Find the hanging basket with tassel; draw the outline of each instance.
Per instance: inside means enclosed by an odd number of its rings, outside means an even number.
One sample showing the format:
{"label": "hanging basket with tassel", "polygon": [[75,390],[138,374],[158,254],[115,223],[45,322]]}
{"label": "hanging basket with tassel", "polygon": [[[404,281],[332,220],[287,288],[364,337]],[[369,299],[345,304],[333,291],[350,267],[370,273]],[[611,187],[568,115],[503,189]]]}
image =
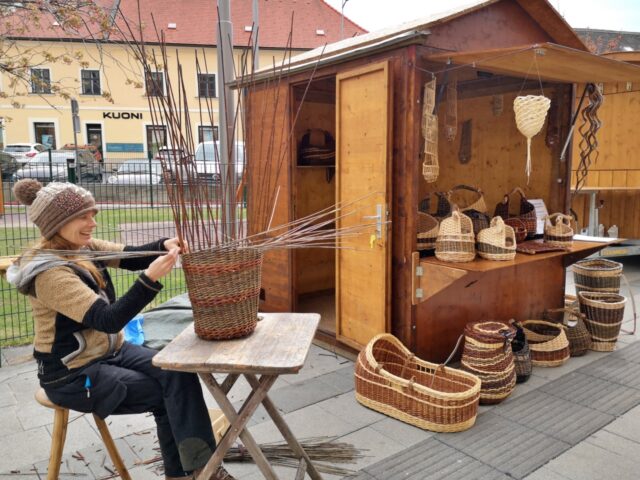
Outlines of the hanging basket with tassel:
{"label": "hanging basket with tassel", "polygon": [[519,96],[514,99],[514,109],[517,128],[527,139],[527,159],[525,172],[527,173],[527,182],[532,171],[531,162],[531,139],[540,132],[543,126],[550,106],[551,100],[543,95],[529,95],[525,96]]}
{"label": "hanging basket with tassel", "polygon": [[436,81],[434,77],[433,79],[425,84],[423,98],[422,134],[425,140],[424,146],[423,173],[423,177],[428,184],[437,181],[439,174],[438,149],[438,117],[434,113],[436,97]]}

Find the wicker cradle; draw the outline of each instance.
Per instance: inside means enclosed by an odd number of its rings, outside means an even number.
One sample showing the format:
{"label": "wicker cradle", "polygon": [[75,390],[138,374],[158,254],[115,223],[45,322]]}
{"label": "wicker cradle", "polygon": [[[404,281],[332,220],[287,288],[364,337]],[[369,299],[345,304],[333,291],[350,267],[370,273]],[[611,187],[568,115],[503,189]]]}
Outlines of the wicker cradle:
{"label": "wicker cradle", "polygon": [[577,262],[572,266],[574,274],[574,281],[577,294],[582,291],[601,292],[613,293],[618,294],[620,290],[620,285],[623,269],[623,265],[617,262],[605,259],[586,259]]}
{"label": "wicker cradle", "polygon": [[515,336],[511,344],[514,357],[514,363],[516,375],[516,383],[524,383],[529,379],[532,372],[531,354],[528,342],[522,326],[518,323],[512,321],[512,324],[516,330]]}
{"label": "wicker cradle", "polygon": [[418,219],[417,248],[419,251],[426,250],[431,250],[435,248],[437,238],[439,229],[439,224],[437,219],[427,213],[422,212],[418,212]]}
{"label": "wicker cradle", "polygon": [[512,260],[516,254],[516,240],[513,228],[505,224],[501,217],[494,217],[491,221],[490,227],[479,232],[477,238],[477,249],[478,253],[482,258],[499,261]]}
{"label": "wicker cradle", "polygon": [[543,317],[545,319],[562,325],[569,342],[570,354],[571,357],[582,356],[591,348],[591,335],[585,324],[585,315],[580,312],[577,307],[568,307],[556,309],[549,309],[544,312]]}
{"label": "wicker cradle", "polygon": [[561,213],[556,213],[545,217],[544,236],[544,242],[564,247],[571,247],[573,243],[573,230],[571,226],[572,217]]}
{"label": "wicker cradle", "polygon": [[548,367],[555,367],[560,366],[570,359],[570,352],[569,343],[565,332],[562,326],[551,322],[539,320],[524,320],[522,324],[529,346],[531,353],[531,358],[533,366]]}
{"label": "wicker cradle", "polygon": [[[516,218],[520,220],[525,226],[527,233],[527,238],[532,238],[535,236],[537,227],[537,217],[534,205],[528,201],[522,189],[518,187],[516,187],[509,193],[505,195],[503,201],[497,204],[494,212],[494,216],[500,216],[506,221],[507,219]],[[517,214],[510,214],[510,198],[514,193],[518,193],[520,197],[519,209]]]}
{"label": "wicker cradle", "polygon": [[464,347],[461,362],[461,368],[479,377],[483,383],[480,392],[480,404],[498,404],[510,395],[516,385],[516,374],[512,349],[510,344],[516,333],[514,328],[501,322],[488,321],[486,322],[472,322],[466,325],[464,332]]}
{"label": "wicker cradle", "polygon": [[193,310],[195,333],[201,338],[209,340],[227,339],[241,337],[251,334],[257,325],[257,315],[261,282],[262,252],[252,248],[243,248],[239,249],[217,249],[184,254],[181,259],[189,296]]}
{"label": "wicker cradle", "polygon": [[585,323],[587,328],[591,334],[592,343],[591,349],[597,351],[614,351],[617,339],[620,332],[623,319],[626,300],[624,296],[614,293],[581,291],[578,295],[580,306],[580,311],[586,316]]}
{"label": "wicker cradle", "polygon": [[380,334],[373,338],[358,356],[355,368],[355,388],[357,401],[365,406],[420,428],[438,432],[455,432],[465,430],[473,426],[476,420],[481,382],[476,376],[463,371],[427,362],[416,357],[395,337],[389,334]]}
{"label": "wicker cradle", "polygon": [[467,262],[472,261],[475,257],[475,240],[472,223],[470,218],[463,214],[454,206],[451,216],[441,221],[436,242],[435,255],[439,260],[450,262]]}

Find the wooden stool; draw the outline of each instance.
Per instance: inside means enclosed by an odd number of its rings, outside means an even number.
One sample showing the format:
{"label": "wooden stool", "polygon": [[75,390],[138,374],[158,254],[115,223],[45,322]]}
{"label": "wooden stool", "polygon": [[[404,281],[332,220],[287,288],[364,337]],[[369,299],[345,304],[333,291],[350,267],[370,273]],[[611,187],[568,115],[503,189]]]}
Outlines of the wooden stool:
{"label": "wooden stool", "polygon": [[[59,476],[62,454],[66,436],[69,414],[69,409],[61,407],[55,404],[48,398],[44,389],[39,388],[35,395],[36,401],[44,406],[55,410],[50,461],[48,467],[47,480],[57,480]],[[132,480],[118,452],[105,421],[93,413],[94,420],[102,438],[104,444],[117,471],[123,480]]]}

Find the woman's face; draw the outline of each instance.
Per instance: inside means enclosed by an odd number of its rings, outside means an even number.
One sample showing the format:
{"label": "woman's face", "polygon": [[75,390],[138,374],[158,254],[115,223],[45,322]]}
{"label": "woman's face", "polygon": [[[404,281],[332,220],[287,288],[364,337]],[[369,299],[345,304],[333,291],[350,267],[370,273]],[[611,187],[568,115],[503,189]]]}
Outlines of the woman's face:
{"label": "woman's face", "polygon": [[88,245],[92,238],[92,233],[97,225],[95,220],[96,212],[94,211],[90,211],[80,216],[75,218],[64,225],[59,232],[60,236],[78,248],[84,247]]}

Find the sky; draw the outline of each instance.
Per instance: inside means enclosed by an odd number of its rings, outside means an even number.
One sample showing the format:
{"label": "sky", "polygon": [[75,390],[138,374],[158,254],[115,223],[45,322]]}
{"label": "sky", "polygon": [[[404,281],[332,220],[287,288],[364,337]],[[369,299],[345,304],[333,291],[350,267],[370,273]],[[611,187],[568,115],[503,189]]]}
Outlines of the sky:
{"label": "sky", "polygon": [[[399,24],[404,22],[444,11],[449,11],[469,4],[471,0],[347,0],[344,6],[344,14],[364,28],[371,31]],[[588,28],[640,32],[640,0],[550,0],[551,4],[562,14],[567,22],[574,28]],[[324,0],[339,11],[344,0]]]}

